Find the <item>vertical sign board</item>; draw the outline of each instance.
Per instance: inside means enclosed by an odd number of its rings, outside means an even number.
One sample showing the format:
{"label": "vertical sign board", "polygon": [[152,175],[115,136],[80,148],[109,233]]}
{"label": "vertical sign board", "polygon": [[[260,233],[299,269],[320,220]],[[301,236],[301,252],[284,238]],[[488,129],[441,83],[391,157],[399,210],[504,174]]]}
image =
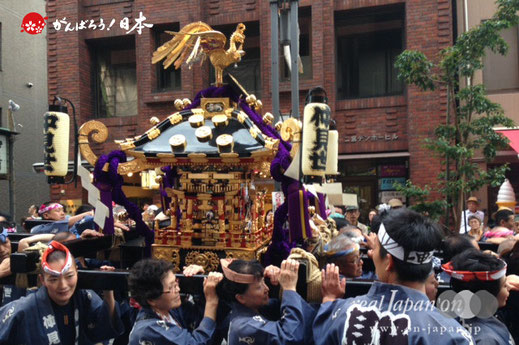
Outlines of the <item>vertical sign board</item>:
{"label": "vertical sign board", "polygon": [[305,106],[304,111],[303,139],[302,148],[302,160],[301,164],[303,174],[307,176],[324,176],[326,172],[327,162],[328,135],[331,116],[331,111],[328,105],[324,103],[310,103]]}

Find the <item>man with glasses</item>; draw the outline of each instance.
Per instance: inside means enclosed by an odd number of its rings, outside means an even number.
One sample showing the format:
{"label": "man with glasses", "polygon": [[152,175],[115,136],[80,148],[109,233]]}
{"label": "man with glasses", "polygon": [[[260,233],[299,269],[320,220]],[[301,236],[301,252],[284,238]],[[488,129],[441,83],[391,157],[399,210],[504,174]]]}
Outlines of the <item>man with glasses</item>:
{"label": "man with glasses", "polygon": [[358,228],[362,231],[363,234],[368,234],[368,230],[367,226],[359,222],[360,213],[359,208],[357,205],[351,205],[346,207],[346,213],[345,217],[348,222],[352,225]]}
{"label": "man with glasses", "polygon": [[348,278],[355,278],[360,277],[363,273],[362,266],[363,268],[363,262],[360,255],[360,246],[351,238],[345,234],[342,234],[332,239],[325,247],[325,252],[328,263],[333,263],[339,267],[339,274]]}

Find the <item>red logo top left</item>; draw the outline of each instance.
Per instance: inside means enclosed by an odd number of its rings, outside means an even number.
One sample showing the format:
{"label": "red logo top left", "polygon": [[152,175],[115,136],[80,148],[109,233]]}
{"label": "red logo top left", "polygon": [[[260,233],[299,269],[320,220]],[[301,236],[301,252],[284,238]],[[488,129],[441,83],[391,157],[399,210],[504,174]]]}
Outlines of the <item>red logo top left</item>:
{"label": "red logo top left", "polygon": [[23,19],[21,26],[21,32],[25,32],[32,35],[38,34],[42,32],[46,24],[45,20],[49,19],[47,18],[49,17],[44,17],[44,18],[39,14],[35,12],[31,12],[26,15]]}

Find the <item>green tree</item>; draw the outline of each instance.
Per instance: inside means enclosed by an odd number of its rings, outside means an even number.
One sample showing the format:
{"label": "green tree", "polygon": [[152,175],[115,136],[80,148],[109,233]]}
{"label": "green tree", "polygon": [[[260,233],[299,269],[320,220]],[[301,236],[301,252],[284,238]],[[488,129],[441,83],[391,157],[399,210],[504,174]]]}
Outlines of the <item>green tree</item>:
{"label": "green tree", "polygon": [[[487,99],[484,85],[472,85],[475,72],[483,68],[483,58],[488,51],[505,55],[508,49],[507,42],[499,35],[501,31],[515,26],[518,22],[519,0],[497,0],[497,12],[488,20],[457,37],[455,44],[443,50],[437,63],[432,62],[420,51],[404,51],[398,58],[395,65],[399,72],[399,78],[424,90],[434,90],[441,86],[446,87],[448,104],[446,122],[435,129],[435,138],[426,140],[425,145],[439,157],[444,168],[438,177],[438,182],[430,186],[418,187],[408,180],[406,185],[398,188],[416,204],[412,207],[437,219],[445,212],[447,221],[451,209],[458,229],[461,220],[459,217],[464,207],[464,201],[470,193],[488,185],[497,186],[503,182],[508,165],[485,170],[480,168],[473,160],[475,152],[481,152],[488,163],[496,156],[496,150],[506,147],[508,140],[494,131],[492,127],[501,126],[510,127],[514,125],[512,120],[506,117],[500,105]],[[430,191],[436,191],[441,195],[446,196],[446,200],[430,201]],[[468,82],[460,86],[460,79]]]}

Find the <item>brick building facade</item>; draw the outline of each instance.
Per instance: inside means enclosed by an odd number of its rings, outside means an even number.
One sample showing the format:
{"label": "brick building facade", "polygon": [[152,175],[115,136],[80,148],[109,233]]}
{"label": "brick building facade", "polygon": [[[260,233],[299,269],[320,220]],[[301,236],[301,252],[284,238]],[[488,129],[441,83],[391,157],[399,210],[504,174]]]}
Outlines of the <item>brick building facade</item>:
{"label": "brick building facade", "polygon": [[[391,178],[405,177],[420,185],[434,181],[440,168],[439,163],[423,145],[423,140],[432,136],[434,127],[445,120],[447,98],[444,90],[423,93],[414,87],[407,87],[397,80],[393,65],[395,57],[404,49],[420,50],[434,60],[442,49],[452,43],[452,9],[450,0],[301,0],[299,12],[301,34],[300,49],[305,72],[300,78],[301,110],[306,92],[312,87],[322,85],[327,91],[331,108],[339,130],[341,180],[347,191],[357,192],[365,202],[361,203],[364,209],[374,206],[385,196],[379,193],[391,188]],[[245,48],[247,54],[243,61],[245,68],[235,70],[248,79],[243,83],[264,101],[264,111],[271,110],[270,19],[269,0],[181,0],[177,1],[105,0],[48,0],[48,87],[49,101],[57,94],[71,99],[75,104],[80,124],[96,117],[108,126],[111,143],[97,149],[104,154],[116,148],[112,140],[135,136],[150,127],[148,120],[154,115],[162,119],[174,111],[173,102],[176,98],[193,98],[196,93],[211,83],[208,64],[190,69],[183,67],[180,72],[160,72],[151,62],[151,54],[163,40],[163,29],[177,30],[190,22],[203,21],[228,35],[240,21],[247,25]],[[282,112],[287,115],[290,110],[290,83],[285,76],[285,63],[281,59],[280,94]],[[144,28],[141,35],[134,31],[128,34],[119,26],[121,19],[129,18],[130,28],[141,11],[146,18],[145,22],[154,24],[153,28]],[[83,192],[70,186],[51,186],[51,197],[56,200],[84,198]],[[116,23],[109,30],[91,29],[75,30],[75,24],[85,20],[99,24],[101,18],[108,26],[113,18]],[[116,89],[119,82],[127,92],[126,97],[112,97],[114,101],[106,101],[108,90]],[[106,77],[99,77],[107,69],[112,75],[131,73],[129,78],[112,79],[112,89],[106,87]],[[52,23],[65,17],[73,30],[67,31],[64,24],[56,31]],[[112,59],[104,61],[102,56]]]}

